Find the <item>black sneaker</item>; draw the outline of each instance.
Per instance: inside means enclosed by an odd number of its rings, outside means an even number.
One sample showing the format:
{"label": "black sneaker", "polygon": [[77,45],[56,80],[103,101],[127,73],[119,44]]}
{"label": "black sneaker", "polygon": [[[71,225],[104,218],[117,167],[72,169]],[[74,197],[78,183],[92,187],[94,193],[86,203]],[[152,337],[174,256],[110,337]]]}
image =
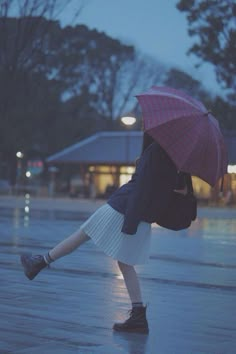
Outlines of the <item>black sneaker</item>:
{"label": "black sneaker", "polygon": [[113,330],[123,332],[130,332],[145,333],[149,333],[149,329],[148,324],[146,317],[146,307],[138,307],[131,310],[130,311],[130,316],[125,322],[121,323],[115,323],[113,327]]}
{"label": "black sneaker", "polygon": [[44,257],[40,255],[34,255],[36,256],[28,255],[21,255],[21,262],[23,266],[26,277],[31,280],[44,268],[48,266],[44,259]]}

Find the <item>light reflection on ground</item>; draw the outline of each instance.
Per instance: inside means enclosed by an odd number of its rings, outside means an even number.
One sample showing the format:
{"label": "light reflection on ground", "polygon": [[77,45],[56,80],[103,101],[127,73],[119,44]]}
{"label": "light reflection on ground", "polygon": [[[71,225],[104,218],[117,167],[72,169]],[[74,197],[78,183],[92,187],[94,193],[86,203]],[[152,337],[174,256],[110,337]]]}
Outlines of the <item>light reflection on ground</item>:
{"label": "light reflection on ground", "polygon": [[127,335],[113,334],[111,330],[113,322],[125,319],[130,305],[124,283],[116,263],[111,258],[107,257],[90,242],[77,251],[57,262],[34,282],[29,282],[25,279],[19,266],[19,254],[23,252],[44,253],[79,227],[86,218],[86,212],[31,208],[31,202],[27,202],[25,206],[20,208],[0,208],[0,238],[1,282],[2,286],[0,307],[2,316],[0,323],[0,352],[13,352],[52,353],[59,352],[64,354],[82,352],[92,354],[118,353],[167,354],[204,353],[211,354],[226,353],[233,354],[236,346],[235,298],[236,292],[236,219],[234,210],[222,210],[200,209],[198,218],[190,229],[175,233],[158,227],[153,227],[150,261],[147,265],[137,267],[143,291],[144,301],[148,303],[149,336]]}

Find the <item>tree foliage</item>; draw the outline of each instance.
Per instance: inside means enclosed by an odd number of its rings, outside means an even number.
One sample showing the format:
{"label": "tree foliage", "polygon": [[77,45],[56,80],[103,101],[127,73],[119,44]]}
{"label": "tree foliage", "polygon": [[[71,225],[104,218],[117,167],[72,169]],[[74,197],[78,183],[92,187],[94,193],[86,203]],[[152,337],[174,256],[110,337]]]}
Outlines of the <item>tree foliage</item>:
{"label": "tree foliage", "polygon": [[123,44],[118,40],[109,37],[104,33],[89,29],[82,25],[61,27],[60,22],[42,17],[8,17],[0,17],[0,76],[0,151],[12,151],[11,156],[18,150],[28,151],[33,149],[44,153],[49,154],[93,133],[98,130],[113,129],[115,125],[114,120],[124,113],[133,108],[136,103],[134,96],[139,90],[146,88],[161,76],[162,68],[159,64],[155,64],[150,60],[146,60],[136,53],[134,47]]}
{"label": "tree foliage", "polygon": [[165,82],[164,80],[165,85],[178,89],[181,89],[186,91],[186,92],[194,97],[204,101],[211,99],[209,94],[203,86],[202,83],[195,79],[185,72],[179,69],[175,68],[171,68],[167,73],[166,75]]}
{"label": "tree foliage", "polygon": [[[39,128],[52,107],[51,103],[60,103],[57,96],[57,88],[45,79],[42,59],[44,55],[43,48],[45,44],[46,33],[50,32],[53,19],[69,4],[70,0],[0,0],[0,122],[1,126],[0,133],[0,166],[3,160],[7,160],[9,179],[13,185],[15,181],[16,152],[18,149],[31,150],[41,144],[43,133]],[[80,12],[82,5],[81,1],[78,1],[76,15]],[[42,112],[44,106],[46,111],[40,118],[38,112]],[[46,92],[52,95],[45,96]]]}
{"label": "tree foliage", "polygon": [[186,73],[176,68],[172,68],[166,73],[166,77],[164,81],[164,84],[171,87],[182,90],[203,102],[206,108],[210,110],[214,115],[219,122],[222,129],[227,130],[236,130],[236,106],[232,105],[220,96],[214,96],[209,93],[204,87],[201,82],[193,78]]}
{"label": "tree foliage", "polygon": [[235,0],[180,0],[177,4],[177,8],[181,11],[186,13],[189,27],[188,33],[195,38],[195,42],[188,52],[194,54],[205,62],[209,62],[213,64],[215,68],[216,78],[223,88],[227,89],[232,98],[235,98],[236,94],[236,4]]}

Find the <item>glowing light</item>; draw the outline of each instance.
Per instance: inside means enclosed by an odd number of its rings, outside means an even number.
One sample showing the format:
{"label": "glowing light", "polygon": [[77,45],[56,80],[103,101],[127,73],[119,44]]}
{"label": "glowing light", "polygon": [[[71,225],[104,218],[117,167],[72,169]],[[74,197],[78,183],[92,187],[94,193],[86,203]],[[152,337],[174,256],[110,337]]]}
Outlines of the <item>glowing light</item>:
{"label": "glowing light", "polygon": [[132,116],[125,116],[121,118],[122,123],[128,126],[132,126],[136,121],[136,118]]}
{"label": "glowing light", "polygon": [[26,175],[27,178],[30,178],[31,176],[31,172],[29,171],[27,171],[25,175]]}
{"label": "glowing light", "polygon": [[133,174],[135,170],[136,169],[132,166],[128,166],[127,169],[127,173],[129,174]]}
{"label": "glowing light", "polygon": [[24,227],[28,227],[29,225],[29,216],[26,214],[24,217]]}
{"label": "glowing light", "polygon": [[228,165],[228,170],[227,168],[228,172],[229,173],[236,173],[236,165]]}
{"label": "glowing light", "polygon": [[16,154],[17,157],[21,159],[25,156],[24,155],[22,152],[18,151]]}

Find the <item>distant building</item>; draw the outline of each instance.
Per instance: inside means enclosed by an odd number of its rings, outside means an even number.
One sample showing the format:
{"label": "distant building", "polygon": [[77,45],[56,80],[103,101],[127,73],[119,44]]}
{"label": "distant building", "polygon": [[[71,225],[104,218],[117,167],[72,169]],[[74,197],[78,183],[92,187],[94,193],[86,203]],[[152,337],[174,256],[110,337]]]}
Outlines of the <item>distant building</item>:
{"label": "distant building", "polygon": [[134,171],[135,165],[135,161],[141,152],[142,142],[142,132],[138,131],[131,131],[125,132],[100,132],[69,147],[49,157],[46,162],[51,165],[60,166],[64,169],[69,167],[73,172],[71,176],[72,185],[70,189],[82,189],[86,194],[100,196],[104,195],[108,192],[113,190],[128,181]]}
{"label": "distant building", "polygon": [[[57,153],[47,158],[46,162],[51,165],[56,166],[64,170],[70,171],[70,188],[71,194],[75,194],[80,191],[89,196],[104,196],[129,180],[135,168],[135,160],[140,156],[142,145],[142,137],[143,133],[140,131],[122,131],[120,132],[100,132],[94,135],[68,147]],[[224,177],[224,190],[225,194],[231,189],[234,197],[236,194],[236,135],[231,132],[225,132],[224,134],[229,153],[229,174]],[[194,189],[199,199],[206,200],[212,199],[217,199],[219,194],[220,183],[213,189],[206,183],[197,177],[193,177]]]}

